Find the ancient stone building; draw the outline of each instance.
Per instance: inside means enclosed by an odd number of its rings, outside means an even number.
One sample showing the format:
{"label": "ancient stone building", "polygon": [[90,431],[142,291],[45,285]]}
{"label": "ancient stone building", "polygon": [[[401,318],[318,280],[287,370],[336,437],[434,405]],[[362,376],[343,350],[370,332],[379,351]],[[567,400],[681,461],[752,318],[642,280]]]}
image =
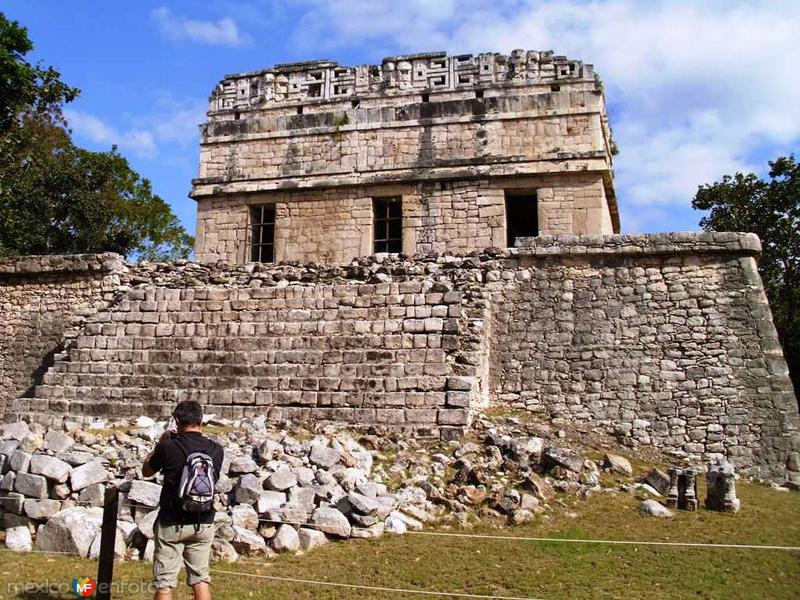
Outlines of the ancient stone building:
{"label": "ancient stone building", "polygon": [[760,242],[753,234],[719,233],[620,235],[611,177],[611,143],[601,89],[589,66],[541,52],[449,57],[433,54],[387,59],[381,67],[344,68],[329,62],[306,63],[229,77],[215,91],[202,143],[200,176],[192,190],[198,202],[197,263],[129,265],[116,256],[25,257],[0,261],[0,412],[9,418],[55,421],[105,416],[166,415],[177,400],[197,399],[216,415],[393,427],[429,435],[459,436],[478,412],[493,404],[525,410],[558,422],[605,429],[626,441],[647,444],[692,461],[726,458],[746,472],[781,478],[787,457],[800,450],[798,408],[757,268]]}
{"label": "ancient stone building", "polygon": [[590,65],[546,52],[515,51],[508,56],[494,53],[454,56],[432,53],[386,58],[380,66],[343,67],[329,60],[281,65],[265,70],[225,77],[211,96],[207,125],[203,127],[199,178],[193,182],[192,195],[198,202],[196,257],[201,261],[225,260],[229,262],[308,260],[335,263],[379,252],[464,252],[484,248],[513,246],[515,238],[549,234],[612,234],[620,231],[611,173],[613,148],[601,85]]}

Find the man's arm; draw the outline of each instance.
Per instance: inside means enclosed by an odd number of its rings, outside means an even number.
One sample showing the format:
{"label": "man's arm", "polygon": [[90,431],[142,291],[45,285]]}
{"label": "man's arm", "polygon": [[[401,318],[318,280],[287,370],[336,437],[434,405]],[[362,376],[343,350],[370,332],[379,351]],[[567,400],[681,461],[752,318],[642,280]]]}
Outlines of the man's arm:
{"label": "man's arm", "polygon": [[161,436],[156,446],[148,455],[145,459],[142,466],[142,473],[143,477],[151,477],[161,470],[163,467],[163,443],[170,438],[170,432],[166,431]]}

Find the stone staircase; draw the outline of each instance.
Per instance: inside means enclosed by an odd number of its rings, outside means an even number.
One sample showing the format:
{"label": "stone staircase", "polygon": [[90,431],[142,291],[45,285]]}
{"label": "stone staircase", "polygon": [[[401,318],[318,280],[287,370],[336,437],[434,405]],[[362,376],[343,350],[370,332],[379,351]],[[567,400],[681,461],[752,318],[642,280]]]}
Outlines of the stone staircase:
{"label": "stone staircase", "polygon": [[12,411],[21,417],[48,422],[65,418],[82,420],[95,417],[165,416],[181,400],[192,399],[203,403],[207,412],[230,418],[265,414],[272,420],[333,421],[365,426],[376,424],[442,433],[442,429],[460,429],[468,423],[471,408],[484,402],[485,387],[481,380],[481,336],[469,335],[482,324],[482,311],[464,306],[464,293],[450,290],[435,292],[420,281],[403,283],[294,285],[253,288],[208,287],[176,289],[152,286],[134,288],[112,306],[91,317],[72,344],[54,363],[30,397],[17,398]]}

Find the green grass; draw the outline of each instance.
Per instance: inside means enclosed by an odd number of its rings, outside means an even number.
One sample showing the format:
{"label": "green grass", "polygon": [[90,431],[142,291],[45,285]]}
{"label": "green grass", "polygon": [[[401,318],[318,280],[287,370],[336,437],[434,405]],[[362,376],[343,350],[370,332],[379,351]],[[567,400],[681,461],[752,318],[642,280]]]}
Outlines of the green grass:
{"label": "green grass", "polygon": [[[543,598],[597,599],[610,598],[797,598],[800,587],[800,552],[755,550],[593,545],[419,536],[405,536],[331,544],[302,556],[283,556],[264,563],[215,564],[213,568],[241,572],[241,576],[216,574],[214,587],[215,599],[269,598],[276,600],[346,600],[420,598],[424,596],[335,588],[248,578],[245,573],[397,588]],[[487,528],[470,531],[495,535],[785,545],[800,545],[800,493],[778,493],[764,486],[740,482],[737,487],[744,506],[737,516],[701,510],[694,513],[680,512],[673,520],[658,520],[639,513],[637,500],[626,494],[599,493],[553,512],[532,523],[500,531]],[[96,563],[81,559],[1,552],[0,557],[0,590],[7,589],[6,583],[43,580],[66,581],[76,576],[94,576]],[[145,582],[149,579],[149,564],[117,563],[116,581]],[[11,597],[42,600],[62,597],[53,595],[20,595]],[[147,595],[122,593],[114,598],[141,598]],[[185,587],[175,597],[189,598]]]}

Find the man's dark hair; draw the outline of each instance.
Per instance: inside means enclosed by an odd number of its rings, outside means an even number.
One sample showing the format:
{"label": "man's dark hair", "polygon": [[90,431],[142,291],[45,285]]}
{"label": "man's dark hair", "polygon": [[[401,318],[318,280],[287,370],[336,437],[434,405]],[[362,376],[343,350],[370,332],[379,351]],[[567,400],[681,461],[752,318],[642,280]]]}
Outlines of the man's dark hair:
{"label": "man's dark hair", "polygon": [[201,425],[203,418],[203,410],[201,405],[197,401],[187,400],[179,403],[173,412],[173,416],[179,424],[184,426],[191,425]]}

